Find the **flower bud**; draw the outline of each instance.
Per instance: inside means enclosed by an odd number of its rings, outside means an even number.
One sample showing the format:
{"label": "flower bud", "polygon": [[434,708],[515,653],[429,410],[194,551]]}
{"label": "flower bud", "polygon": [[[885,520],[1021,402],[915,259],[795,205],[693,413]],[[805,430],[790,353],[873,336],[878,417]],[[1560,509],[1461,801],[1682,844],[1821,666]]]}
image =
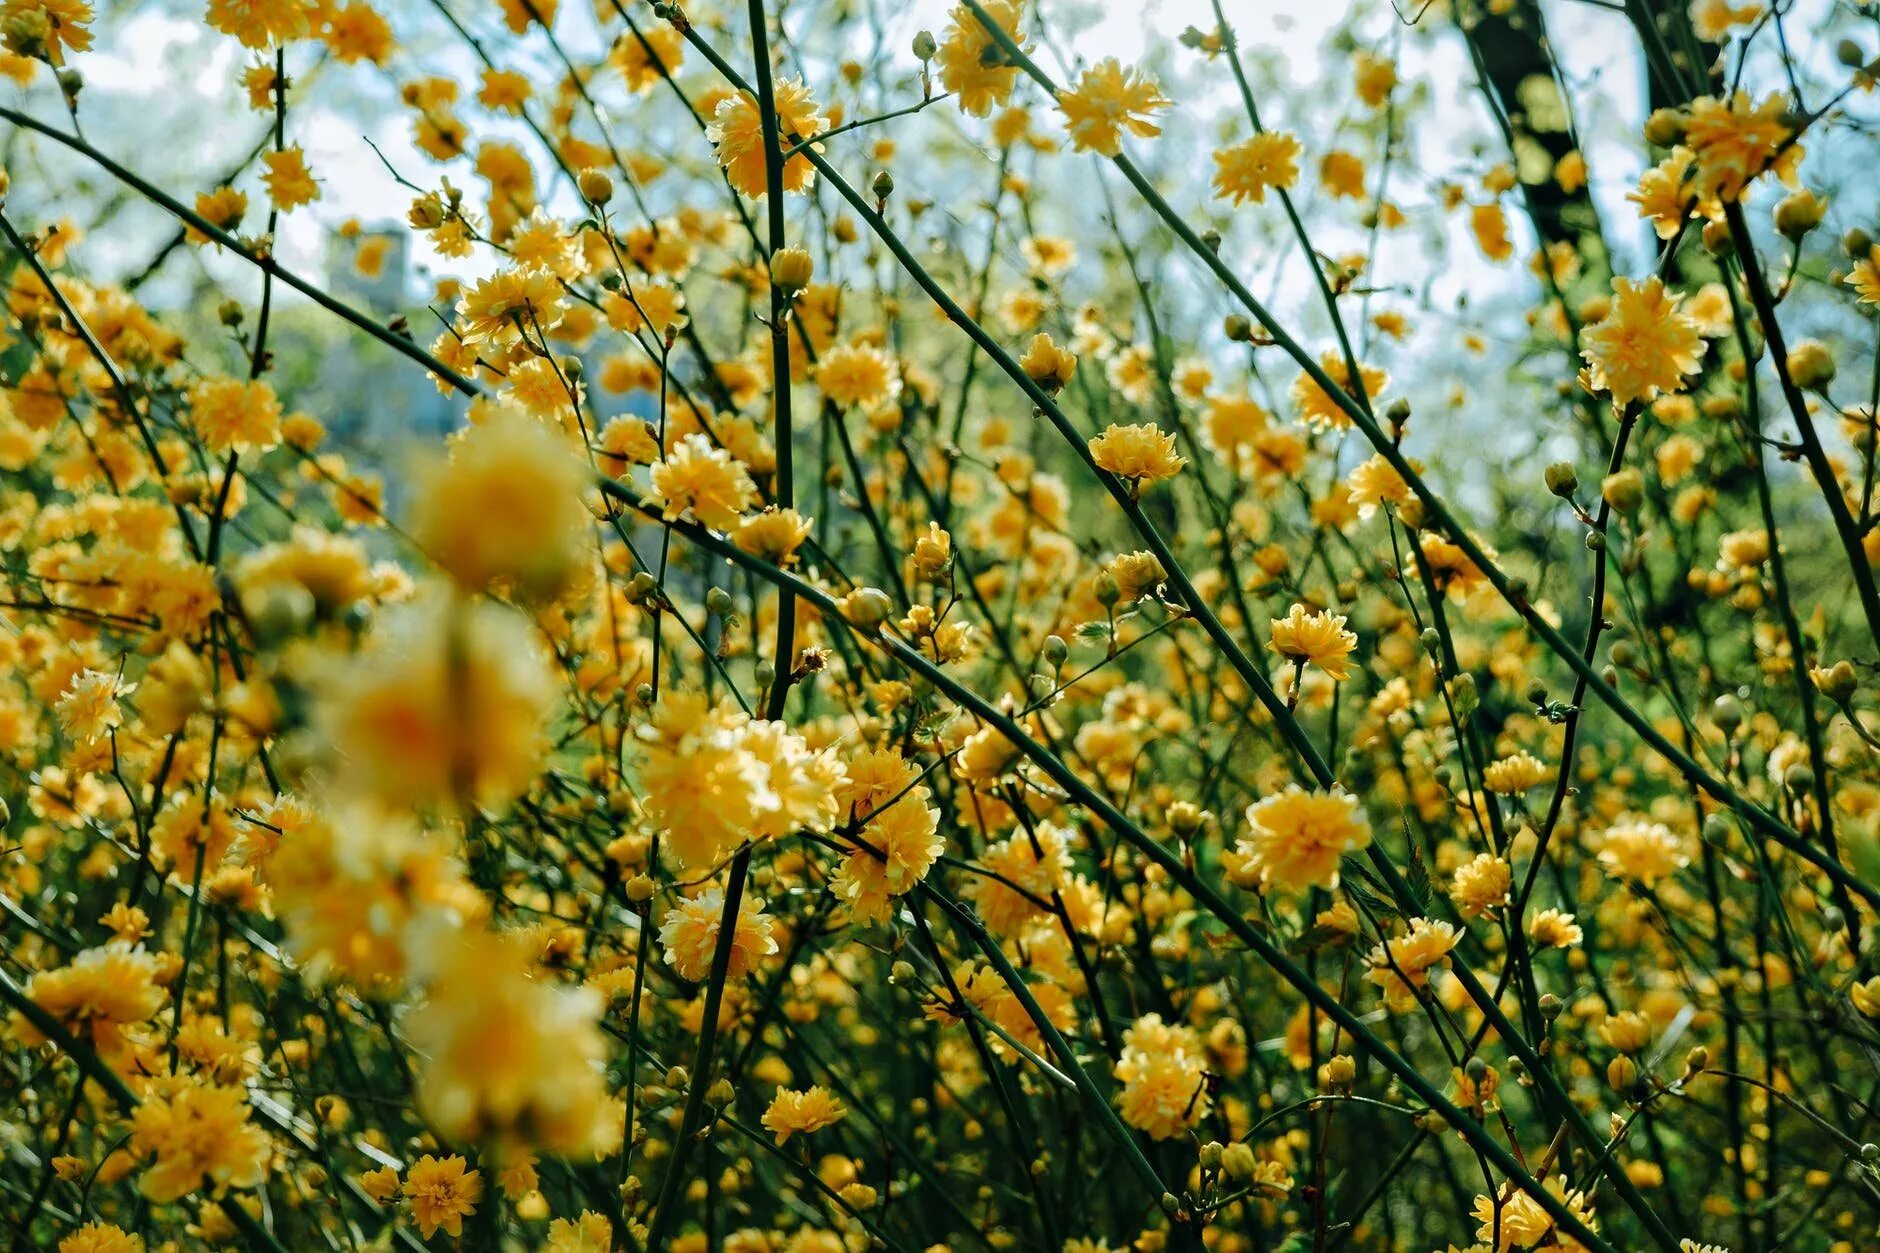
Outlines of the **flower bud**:
{"label": "flower bud", "polygon": [[1862,67],[1866,60],[1864,52],[1858,42],[1850,38],[1845,38],[1838,43],[1836,49],[1837,60],[1845,67],[1857,69]]}
{"label": "flower bud", "polygon": [[578,188],[585,201],[598,207],[606,205],[614,197],[614,185],[608,174],[600,169],[590,168],[581,171],[577,179]]}
{"label": "flower bud", "polygon": [[1258,1166],[1252,1147],[1242,1142],[1236,1142],[1225,1147],[1222,1154],[1222,1170],[1230,1178],[1243,1181],[1251,1178]]}
{"label": "flower bud", "polygon": [[1190,801],[1178,801],[1171,804],[1167,811],[1167,819],[1171,830],[1184,839],[1191,837],[1201,828],[1205,818],[1205,811]]}
{"label": "flower bud", "polygon": [[773,283],[787,292],[797,292],[807,287],[814,276],[814,262],[807,250],[796,247],[787,247],[776,250],[771,257],[770,274]]}
{"label": "flower bud", "polygon": [[1213,1170],[1219,1169],[1223,1160],[1225,1149],[1218,1141],[1209,1141],[1201,1147],[1198,1157],[1199,1163],[1204,1169]]}
{"label": "flower bud", "polygon": [[1563,499],[1571,499],[1580,486],[1575,467],[1569,462],[1562,461],[1549,464],[1544,471],[1544,479],[1548,491],[1554,495]]}
{"label": "flower bud", "polygon": [[1838,704],[1846,703],[1854,694],[1858,686],[1858,677],[1851,662],[1845,659],[1825,668],[1815,668],[1810,671],[1811,677],[1817,689],[1826,697]]}
{"label": "flower bud", "polygon": [[1734,732],[1745,720],[1745,711],[1739,699],[1732,694],[1726,693],[1716,698],[1712,706],[1712,716],[1718,727],[1727,734]]}
{"label": "flower bud", "polygon": [[428,194],[413,201],[408,212],[408,221],[415,228],[421,230],[434,230],[443,224],[446,215],[443,203],[436,194]]}
{"label": "flower bud", "polygon": [[1094,591],[1096,599],[1106,607],[1114,606],[1120,599],[1121,593],[1120,588],[1114,576],[1106,570],[1100,572],[1096,577]]}
{"label": "flower bud", "polygon": [[918,60],[924,63],[932,60],[937,52],[937,42],[930,30],[922,29],[915,36],[912,43],[912,52]]}
{"label": "flower bud", "polygon": [[1321,1088],[1334,1091],[1341,1091],[1349,1088],[1356,1078],[1355,1061],[1348,1054],[1336,1054],[1319,1067],[1318,1077]]}
{"label": "flower bud", "polygon": [[1827,204],[1809,189],[1801,188],[1787,196],[1776,205],[1773,211],[1773,220],[1778,232],[1790,240],[1799,240],[1819,226],[1825,215]]}
{"label": "flower bud", "polygon": [[651,877],[645,874],[639,874],[628,879],[625,885],[625,893],[628,900],[635,904],[642,904],[651,898],[655,891],[655,884]]}
{"label": "flower bud", "polygon": [[1655,147],[1672,147],[1683,141],[1688,120],[1685,114],[1680,110],[1669,108],[1657,108],[1649,115],[1644,126],[1644,138]]}
{"label": "flower bud", "polygon": [[728,616],[733,612],[735,603],[732,597],[725,589],[714,586],[709,589],[706,595],[705,602],[708,612],[715,616],[722,617]]}
{"label": "flower bud", "polygon": [[658,591],[658,582],[653,575],[645,571],[635,573],[628,581],[622,593],[630,604],[638,605],[644,603]]}
{"label": "flower bud", "polygon": [[1836,375],[1836,365],[1833,355],[1826,345],[1817,340],[1805,340],[1791,347],[1787,359],[1787,369],[1796,386],[1805,389],[1817,389],[1825,387]]}
{"label": "flower bud", "polygon": [[893,602],[884,591],[871,587],[862,587],[851,591],[840,600],[839,606],[845,619],[857,626],[871,628],[879,625],[888,618],[893,611]]}
{"label": "flower bud", "polygon": [[1622,514],[1632,514],[1641,506],[1644,492],[1644,480],[1641,471],[1635,467],[1626,467],[1608,476],[1602,481],[1601,494],[1606,503]]}
{"label": "flower bud", "polygon": [[1630,1089],[1637,1082],[1638,1070],[1636,1063],[1628,1056],[1620,1055],[1613,1058],[1607,1068],[1607,1076],[1610,1086],[1614,1089],[1622,1092]]}
{"label": "flower bud", "polygon": [[1844,251],[1849,258],[1857,261],[1866,259],[1873,245],[1872,236],[1860,227],[1850,228],[1843,236],[1841,243]]}
{"label": "flower bud", "polygon": [[1252,324],[1246,316],[1238,314],[1226,316],[1223,322],[1223,330],[1227,339],[1232,342],[1248,342],[1252,335]]}
{"label": "flower bud", "polygon": [[871,183],[871,188],[878,201],[884,201],[892,194],[895,185],[891,174],[885,170],[880,170],[874,176]]}
{"label": "flower bud", "polygon": [[1051,633],[1043,642],[1041,649],[1041,658],[1046,665],[1055,669],[1063,665],[1068,655],[1068,644],[1059,636]]}

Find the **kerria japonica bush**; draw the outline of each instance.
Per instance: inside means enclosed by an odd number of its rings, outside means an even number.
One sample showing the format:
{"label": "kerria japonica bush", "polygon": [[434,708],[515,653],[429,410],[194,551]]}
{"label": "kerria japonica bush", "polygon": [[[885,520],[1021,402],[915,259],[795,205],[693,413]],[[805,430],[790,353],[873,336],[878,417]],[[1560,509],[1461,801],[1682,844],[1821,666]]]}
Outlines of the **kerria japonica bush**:
{"label": "kerria japonica bush", "polygon": [[1852,0],[1442,0],[1349,4],[622,0],[3,0],[0,414],[0,1211],[12,1249],[925,1251],[1828,1253],[1880,1245],[1880,530],[1875,417],[1880,401],[1880,10]]}

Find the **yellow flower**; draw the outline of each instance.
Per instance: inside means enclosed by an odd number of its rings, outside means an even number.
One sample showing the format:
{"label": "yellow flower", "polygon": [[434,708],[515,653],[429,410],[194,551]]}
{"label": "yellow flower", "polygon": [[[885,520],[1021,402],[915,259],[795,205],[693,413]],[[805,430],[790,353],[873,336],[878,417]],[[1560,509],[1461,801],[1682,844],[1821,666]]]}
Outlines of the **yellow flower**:
{"label": "yellow flower", "polygon": [[940,580],[952,566],[953,554],[951,535],[937,523],[929,522],[926,532],[916,538],[910,560],[914,572],[918,577],[931,582]]}
{"label": "yellow flower", "polygon": [[1143,550],[1116,556],[1105,566],[1105,570],[1116,582],[1121,602],[1134,602],[1152,593],[1156,587],[1166,580],[1167,572],[1153,553]]}
{"label": "yellow flower", "polygon": [[[684,978],[696,982],[704,980],[710,972],[724,914],[724,892],[714,886],[694,896],[682,898],[668,910],[658,932],[666,961]],[[772,920],[747,893],[741,900],[733,935],[726,977],[738,978],[755,968],[762,958],[778,951],[778,944],[772,933]]]}
{"label": "yellow flower", "polygon": [[1196,1033],[1186,1026],[1165,1024],[1160,1015],[1152,1013],[1138,1019],[1123,1033],[1123,1046],[1114,1071],[1122,1085],[1115,1102],[1125,1122],[1159,1141],[1180,1137],[1207,1115],[1213,1102],[1207,1085],[1208,1057]]}
{"label": "yellow flower", "polygon": [[1341,790],[1314,793],[1294,784],[1247,807],[1245,815],[1249,828],[1235,849],[1245,861],[1243,874],[1264,888],[1295,892],[1311,887],[1336,889],[1342,857],[1370,846],[1372,837],[1369,822],[1357,798]]}
{"label": "yellow flower", "polygon": [[309,35],[312,27],[313,5],[306,0],[209,0],[205,20],[213,28],[238,39],[245,47],[261,50]]}
{"label": "yellow flower", "polygon": [[[212,191],[198,194],[195,201],[196,214],[224,232],[233,232],[239,225],[246,212],[248,201],[246,194],[231,187],[223,186]],[[193,226],[187,226],[186,235],[190,242],[200,244],[208,243],[208,237]]]}
{"label": "yellow flower", "polygon": [[461,1237],[463,1218],[474,1215],[483,1190],[481,1172],[466,1169],[467,1163],[461,1156],[453,1155],[442,1160],[427,1154],[411,1166],[403,1187],[403,1193],[424,1238],[429,1240],[440,1228],[452,1237]]}
{"label": "yellow flower", "polygon": [[[414,942],[414,964],[425,983],[425,1001],[403,1018],[403,1029],[419,1057],[416,1102],[430,1124],[445,1141],[496,1144],[511,1154],[535,1149],[568,1156],[597,1151],[613,1131],[603,1073],[607,1050],[599,1025],[603,1001],[594,989],[565,987],[535,971],[529,953],[515,937],[439,924],[424,929]],[[406,1180],[407,1197],[421,1181],[420,1167],[414,1166]]]}
{"label": "yellow flower", "polygon": [[851,915],[859,921],[880,922],[887,920],[891,900],[912,890],[926,875],[946,847],[938,831],[939,813],[928,803],[932,790],[914,781],[920,776],[916,766],[889,750],[871,750],[850,764],[847,781],[837,794],[840,810],[862,825],[854,838],[858,850],[848,855],[831,884],[836,895],[848,903]]}
{"label": "yellow flower", "polygon": [[1507,861],[1490,853],[1481,853],[1456,869],[1450,895],[1464,917],[1478,917],[1492,909],[1509,903],[1512,882],[1512,869]]}
{"label": "yellow flower", "polygon": [[157,1081],[132,1116],[131,1150],[153,1159],[138,1183],[143,1196],[158,1203],[176,1200],[202,1187],[206,1177],[217,1188],[252,1188],[266,1178],[270,1144],[266,1132],[250,1123],[247,1095],[241,1088],[201,1083],[191,1078],[173,1077]]}
{"label": "yellow flower", "polygon": [[546,1233],[545,1253],[613,1253],[613,1227],[606,1217],[584,1209],[577,1219],[560,1218],[551,1222]]}
{"label": "yellow flower", "polygon": [[679,31],[670,25],[662,23],[623,33],[616,42],[609,59],[621,73],[629,90],[637,95],[647,92],[664,77],[670,76],[683,62],[684,40]]}
{"label": "yellow flower", "polygon": [[[995,106],[1004,104],[1010,96],[1020,70],[1010,63],[971,7],[959,3],[949,11],[949,21],[936,54],[941,89],[954,94],[963,113],[985,118]],[[1022,7],[1018,0],[984,0],[982,9],[1021,49],[1027,45],[1021,27]]]}
{"label": "yellow flower", "polygon": [[1507,261],[1513,254],[1513,245],[1508,235],[1508,219],[1499,202],[1492,201],[1471,207],[1470,226],[1485,257],[1494,262]]}
{"label": "yellow flower", "polygon": [[1601,1037],[1609,1046],[1622,1053],[1635,1054],[1643,1051],[1652,1038],[1652,1029],[1649,1020],[1637,1011],[1628,1010],[1612,1015],[1599,1025]]}
{"label": "yellow flower", "polygon": [[1396,67],[1390,58],[1361,50],[1354,55],[1354,81],[1359,98],[1369,107],[1376,108],[1385,103],[1398,81]]}
{"label": "yellow flower", "polygon": [[[718,159],[733,187],[746,196],[759,200],[767,194],[766,165],[761,116],[756,98],[746,91],[719,102],[705,135],[717,148]],[[818,106],[806,84],[801,79],[785,79],[776,83],[774,95],[779,132],[779,151],[789,148],[799,139],[811,139],[829,127],[829,120],[818,113]],[[798,152],[785,159],[780,180],[784,191],[806,192],[814,180],[816,169],[808,157]]]}
{"label": "yellow flower", "polygon": [[987,845],[977,860],[990,874],[970,879],[965,891],[990,930],[1000,936],[1020,936],[1028,925],[1044,916],[1037,902],[1061,891],[1072,879],[1070,850],[1065,832],[1052,824],[1040,824],[1035,832],[1025,831]]}
{"label": "yellow flower", "polygon": [[97,740],[123,724],[122,712],[116,701],[135,690],[136,684],[124,685],[116,674],[86,668],[74,677],[56,702],[55,711],[65,732],[76,740],[87,742]]}
{"label": "yellow flower", "polygon": [[398,1194],[401,1185],[396,1166],[384,1166],[361,1173],[358,1178],[359,1188],[376,1203],[383,1206]]}
{"label": "yellow flower", "polygon": [[[1382,454],[1377,454],[1355,467],[1348,478],[1349,502],[1356,506],[1361,519],[1369,518],[1378,508],[1387,504],[1400,507],[1411,501],[1412,493],[1407,481]],[[1410,458],[1410,465],[1420,474],[1423,468],[1422,462]]]}
{"label": "yellow flower", "polygon": [[458,301],[459,335],[471,346],[491,340],[509,342],[525,331],[536,341],[542,333],[558,325],[562,316],[562,289],[554,276],[546,271],[525,267],[501,271],[477,284]]}
{"label": "yellow flower", "polygon": [[1525,792],[1547,780],[1552,775],[1545,763],[1523,751],[1496,761],[1483,768],[1484,785],[1489,791],[1510,797]]}
{"label": "yellow flower", "polygon": [[1652,222],[1655,234],[1664,241],[1675,237],[1698,200],[1697,192],[1686,187],[1686,181],[1693,164],[1694,155],[1688,147],[1678,146],[1657,165],[1644,172],[1635,191],[1628,194],[1626,199],[1638,205],[1638,217]]}
{"label": "yellow flower", "polygon": [[1544,948],[1549,947],[1568,948],[1581,944],[1584,933],[1572,914],[1558,909],[1547,909],[1539,912],[1528,922],[1528,934],[1535,945]]}
{"label": "yellow flower", "polygon": [[1598,860],[1611,877],[1635,880],[1649,887],[1687,865],[1690,859],[1682,840],[1665,825],[1631,815],[1610,826],[1598,842]]}
{"label": "yellow flower", "polygon": [[1309,612],[1303,604],[1295,603],[1285,618],[1270,620],[1271,636],[1269,647],[1276,653],[1300,665],[1311,663],[1333,680],[1347,679],[1351,671],[1350,654],[1358,642],[1355,633],[1345,629],[1346,617],[1329,611]]}
{"label": "yellow flower", "polygon": [[272,203],[278,209],[285,212],[319,199],[321,194],[317,182],[308,170],[302,149],[298,146],[267,152],[263,158],[264,169],[263,180]]}
{"label": "yellow flower", "polygon": [[1678,300],[1667,292],[1661,280],[1654,276],[1638,284],[1624,278],[1615,279],[1613,304],[1604,319],[1581,332],[1581,355],[1588,365],[1588,381],[1595,390],[1608,392],[1617,406],[1684,390],[1684,376],[1697,372],[1705,346],[1696,323],[1680,311]]}
{"label": "yellow flower", "polygon": [[[1291,386],[1290,397],[1300,421],[1315,429],[1345,430],[1351,426],[1350,416],[1337,402],[1309,373],[1302,371]],[[1342,393],[1351,394],[1352,384],[1346,359],[1341,352],[1329,351],[1320,356],[1321,369]],[[1360,362],[1360,377],[1366,398],[1375,406],[1381,393],[1389,384],[1389,375],[1383,369]]]}
{"label": "yellow flower", "polygon": [[555,691],[547,660],[525,619],[490,601],[462,602],[435,591],[386,613],[359,655],[328,673],[314,717],[338,757],[342,774],[390,805],[435,804],[459,799],[490,807],[505,806],[533,780]]}
{"label": "yellow flower", "polygon": [[1423,918],[1413,920],[1407,933],[1374,947],[1368,958],[1367,979],[1382,989],[1388,1005],[1393,1009],[1402,1009],[1414,1003],[1417,989],[1427,986],[1430,970],[1449,965],[1449,952],[1460,942],[1461,934],[1451,923]]}
{"label": "yellow flower", "polygon": [[1112,56],[1083,71],[1073,88],[1058,91],[1058,104],[1067,119],[1067,128],[1077,151],[1094,151],[1106,156],[1118,156],[1123,131],[1144,139],[1160,134],[1160,127],[1148,120],[1150,115],[1167,109],[1171,104],[1153,80],[1136,68],[1126,69]]}
{"label": "yellow flower", "polygon": [[452,911],[474,917],[480,905],[443,842],[421,829],[409,813],[386,812],[358,801],[350,801],[291,819],[292,807],[274,806],[265,817],[279,832],[279,847],[264,859],[276,914],[281,920],[290,950],[314,980],[349,980],[365,988],[396,983],[407,974],[406,936]]}
{"label": "yellow flower", "polygon": [[1103,433],[1089,440],[1089,452],[1098,467],[1128,481],[1133,490],[1139,491],[1142,486],[1173,477],[1185,464],[1184,459],[1176,453],[1174,436],[1161,430],[1152,423],[1127,426],[1111,424]]}
{"label": "yellow flower", "polygon": [[737,528],[743,514],[756,501],[756,489],[743,464],[733,459],[725,450],[713,446],[703,434],[690,434],[681,439],[669,454],[651,467],[651,489],[646,497],[648,503],[661,509],[665,518],[673,520],[689,515],[703,525],[725,532]]}
{"label": "yellow flower", "polygon": [[1768,532],[1758,527],[1723,533],[1718,539],[1719,557],[1716,568],[1723,573],[1749,573],[1758,569],[1770,559],[1771,551]]}
{"label": "yellow flower", "polygon": [[793,1134],[814,1132],[846,1118],[847,1110],[832,1093],[819,1085],[801,1091],[779,1088],[762,1117],[762,1126],[776,1135],[776,1143],[781,1147]]}
{"label": "yellow flower", "polygon": [[498,584],[526,600],[550,600],[563,589],[576,570],[591,517],[581,498],[589,474],[566,440],[533,420],[503,409],[482,424],[468,428],[453,445],[448,460],[431,463],[420,476],[408,529],[421,550],[468,592],[480,592]]}
{"label": "yellow flower", "polygon": [[1364,195],[1365,165],[1359,157],[1347,151],[1335,150],[1325,155],[1320,161],[1319,174],[1320,182],[1325,191],[1335,198],[1363,199]]}
{"label": "yellow flower", "polygon": [[1864,305],[1880,305],[1880,245],[1869,246],[1868,253],[1857,262],[1843,280],[1845,284],[1853,288],[1857,294],[1857,303]]}
{"label": "yellow flower", "polygon": [[[1494,1253],[1504,1253],[1516,1247],[1535,1247],[1555,1233],[1556,1221],[1528,1192],[1504,1189],[1499,1208],[1489,1196],[1477,1195],[1471,1214],[1480,1223],[1476,1239],[1486,1241],[1499,1240]],[[1592,1205],[1582,1192],[1569,1190],[1556,1175],[1545,1182],[1546,1189],[1589,1227],[1595,1227]],[[1549,1245],[1561,1250],[1578,1248],[1578,1242],[1567,1243],[1563,1238]]]}
{"label": "yellow flower", "polygon": [[[1773,93],[1753,104],[1747,91],[1738,89],[1727,102],[1707,95],[1691,102],[1684,139],[1695,155],[1694,187],[1705,197],[1734,202],[1754,179],[1778,160],[1777,153],[1792,133],[1785,119],[1789,102],[1782,93]],[[1790,168],[1800,157],[1799,146],[1791,146],[1780,160]]]}
{"label": "yellow flower", "polygon": [[1238,469],[1244,467],[1271,425],[1271,415],[1265,407],[1244,392],[1208,396],[1201,423],[1202,441],[1230,466]]}
{"label": "yellow flower", "polygon": [[827,400],[844,410],[854,406],[869,406],[896,397],[902,388],[893,356],[870,344],[857,343],[836,346],[824,353],[816,367],[816,383]]}
{"label": "yellow flower", "polygon": [[279,442],[281,430],[281,407],[272,386],[264,381],[246,381],[223,375],[213,375],[198,382],[190,388],[190,410],[194,425],[208,447],[216,453],[271,448]]}
{"label": "yellow flower", "polygon": [[1039,333],[1034,336],[1019,364],[1029,378],[1050,393],[1055,394],[1069,382],[1077,363],[1076,355],[1056,344],[1047,333]]}
{"label": "yellow flower", "polygon": [[106,1223],[91,1223],[62,1238],[58,1246],[58,1253],[144,1253],[146,1246],[141,1236],[124,1232],[120,1227]]}
{"label": "yellow flower", "polygon": [[1688,11],[1694,32],[1700,40],[1709,43],[1720,43],[1725,41],[1733,27],[1753,23],[1764,11],[1760,4],[1733,5],[1727,0],[1692,0]]}
{"label": "yellow flower", "polygon": [[[157,984],[159,965],[157,956],[119,940],[103,946],[80,951],[66,966],[35,973],[26,988],[26,996],[60,1024],[90,1042],[108,1057],[116,1052],[121,1028],[147,1021],[165,1004],[165,993]],[[38,1033],[21,1017],[13,1026],[29,1043],[38,1041]]]}
{"label": "yellow flower", "polygon": [[743,520],[732,535],[732,540],[740,549],[778,565],[795,564],[797,551],[809,537],[814,521],[793,510],[767,506],[764,510]]}

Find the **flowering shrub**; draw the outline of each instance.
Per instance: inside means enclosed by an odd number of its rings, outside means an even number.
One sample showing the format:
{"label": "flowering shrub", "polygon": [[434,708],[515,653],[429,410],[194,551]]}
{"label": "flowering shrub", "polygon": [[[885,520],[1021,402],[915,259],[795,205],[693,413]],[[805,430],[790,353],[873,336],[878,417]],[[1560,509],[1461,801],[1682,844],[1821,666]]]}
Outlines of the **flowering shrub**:
{"label": "flowering shrub", "polygon": [[[0,853],[0,1208],[19,1246],[79,1253],[185,1247],[836,1250],[1847,1250],[1880,1247],[1880,748],[1874,327],[1876,29],[1865,6],[1461,0],[1336,17],[1323,41],[1217,4],[1124,57],[1090,45],[1072,3],[958,0],[931,33],[876,5],[214,0],[189,16],[217,54],[199,95],[158,93],[180,133],[211,129],[223,86],[266,133],[229,175],[174,186],[98,119],[87,75],[137,39],[82,0],[4,0],[8,344],[0,355],[0,735],[7,830]],[[315,323],[371,346],[374,397],[415,375],[455,405],[447,439],[392,458],[321,396]],[[423,301],[390,312],[309,275],[287,242],[304,227],[372,278],[409,250],[435,270]],[[395,104],[409,154],[334,162],[326,122],[376,89]],[[1647,106],[1622,119],[1557,28],[1582,23],[1609,83],[1635,66]],[[397,231],[323,217],[328,200],[382,175]],[[217,286],[207,301],[144,294],[144,279],[193,264]]]}

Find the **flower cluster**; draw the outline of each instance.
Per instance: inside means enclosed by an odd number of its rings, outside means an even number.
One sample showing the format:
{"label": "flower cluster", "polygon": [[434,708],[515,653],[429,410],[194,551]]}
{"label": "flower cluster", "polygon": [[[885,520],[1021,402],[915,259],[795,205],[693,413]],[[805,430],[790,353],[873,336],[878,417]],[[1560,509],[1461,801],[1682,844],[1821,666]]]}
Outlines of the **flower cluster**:
{"label": "flower cluster", "polygon": [[1126,6],[950,0],[927,32],[907,6],[212,0],[188,7],[2,0],[0,71],[13,86],[0,214],[0,1192],[15,1245],[83,1253],[230,1247],[824,1253],[876,1250],[1829,1253],[1879,1247],[1880,1123],[1869,1088],[1880,1021],[1880,446],[1873,162],[1880,61],[1864,5],[1683,4],[1314,6],[1237,29],[1226,5],[1176,35]]}

